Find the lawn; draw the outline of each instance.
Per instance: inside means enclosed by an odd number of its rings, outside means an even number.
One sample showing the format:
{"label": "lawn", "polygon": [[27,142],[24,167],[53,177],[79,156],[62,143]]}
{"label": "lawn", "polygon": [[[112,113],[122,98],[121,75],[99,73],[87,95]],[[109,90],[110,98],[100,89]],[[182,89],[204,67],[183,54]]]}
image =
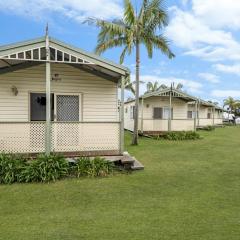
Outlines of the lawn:
{"label": "lawn", "polygon": [[8,186],[0,186],[0,239],[6,240],[67,239],[73,240],[77,239],[86,240],[96,239],[101,240],[150,240],[154,239],[173,240],[240,240],[240,234],[240,128],[234,127],[227,127],[211,132],[200,132],[204,137],[204,140],[177,142],[160,141],[144,138],[140,139],[139,146],[130,146],[130,134],[126,132],[126,149],[145,165],[145,170],[101,179],[69,179],[50,184],[16,184]]}

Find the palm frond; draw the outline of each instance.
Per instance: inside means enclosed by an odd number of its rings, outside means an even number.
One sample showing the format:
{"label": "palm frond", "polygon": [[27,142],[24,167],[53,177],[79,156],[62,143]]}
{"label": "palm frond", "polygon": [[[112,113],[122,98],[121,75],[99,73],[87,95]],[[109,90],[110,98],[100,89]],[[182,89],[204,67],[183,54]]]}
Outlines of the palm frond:
{"label": "palm frond", "polygon": [[95,51],[97,54],[101,54],[108,49],[110,49],[114,47],[120,47],[126,44],[126,38],[124,37],[118,37],[116,38],[111,39],[104,41],[100,41],[97,45]]}
{"label": "palm frond", "polygon": [[126,27],[121,19],[117,20],[116,19],[111,22],[109,21],[103,20],[96,18],[89,18],[85,20],[84,23],[86,23],[90,25],[94,25],[100,28],[105,33],[107,33],[113,36],[120,35],[124,34],[126,30]]}
{"label": "palm frond", "polygon": [[130,0],[124,0],[124,17],[125,23],[127,23],[129,25],[134,25],[136,22],[136,18],[134,9],[132,4]]}
{"label": "palm frond", "polygon": [[143,26],[151,31],[155,31],[156,29],[160,29],[168,24],[168,16],[167,11],[165,7],[164,0],[151,0],[147,6],[146,6],[143,19]]}
{"label": "palm frond", "polygon": [[152,43],[154,48],[161,50],[162,53],[167,56],[171,59],[175,57],[175,56],[171,50],[170,50],[169,46],[169,42],[163,35],[159,35],[157,36],[150,33],[150,34],[145,33],[147,34],[143,36],[143,42],[144,42],[148,41]]}

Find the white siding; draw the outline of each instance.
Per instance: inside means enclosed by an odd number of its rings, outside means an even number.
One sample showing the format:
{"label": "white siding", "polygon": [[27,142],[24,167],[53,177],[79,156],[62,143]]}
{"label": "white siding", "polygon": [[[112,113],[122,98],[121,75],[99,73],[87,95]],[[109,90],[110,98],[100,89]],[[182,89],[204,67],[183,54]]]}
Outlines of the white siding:
{"label": "white siding", "polygon": [[[60,75],[61,81],[53,81],[51,89],[52,93],[82,93],[83,101],[83,121],[118,121],[117,98],[117,84],[107,80],[71,66],[63,64],[51,64],[51,71],[52,75],[56,73]],[[29,92],[45,92],[45,64],[41,65],[24,69],[9,73],[1,74],[0,77],[0,121],[29,121]],[[11,86],[16,86],[18,90],[18,95],[15,97],[11,90]]]}
{"label": "white siding", "polygon": [[[141,102],[140,100],[139,119],[139,130],[142,130],[141,127],[143,126],[143,131],[168,131],[168,120],[164,119],[153,119],[153,111],[154,107],[169,107],[169,97],[150,97],[145,99],[144,98],[143,111],[143,123],[142,120]],[[194,130],[194,119],[187,119],[188,104],[184,101],[178,98],[173,98],[172,101],[173,115],[172,126],[172,130],[175,131],[190,130]],[[130,117],[130,107],[134,105],[134,102],[130,102],[125,104],[125,109],[128,108],[128,113],[125,112],[125,118],[124,125],[126,129],[133,131],[134,121]]]}

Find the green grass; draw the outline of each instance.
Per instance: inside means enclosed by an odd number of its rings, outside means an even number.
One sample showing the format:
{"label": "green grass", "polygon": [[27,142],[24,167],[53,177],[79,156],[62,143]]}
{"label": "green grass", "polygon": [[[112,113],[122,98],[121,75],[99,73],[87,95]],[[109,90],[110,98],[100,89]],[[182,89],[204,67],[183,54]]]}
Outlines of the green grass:
{"label": "green grass", "polygon": [[240,128],[234,127],[227,127],[210,132],[200,132],[205,138],[201,140],[177,142],[160,141],[142,138],[139,146],[130,146],[131,135],[126,132],[126,149],[145,165],[145,170],[101,179],[69,179],[50,184],[16,184],[8,186],[0,186],[0,239],[6,240],[67,239],[73,240],[77,239],[86,240],[96,239],[103,240],[150,240],[154,239],[169,240],[240,240],[240,230]]}

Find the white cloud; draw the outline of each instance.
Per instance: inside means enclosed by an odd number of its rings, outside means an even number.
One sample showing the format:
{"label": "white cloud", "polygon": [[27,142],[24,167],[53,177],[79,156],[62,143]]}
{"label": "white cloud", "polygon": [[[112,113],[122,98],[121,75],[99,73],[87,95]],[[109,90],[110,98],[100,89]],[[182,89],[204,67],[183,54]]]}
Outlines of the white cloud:
{"label": "white cloud", "polygon": [[239,98],[240,96],[240,90],[213,90],[211,93],[212,96],[217,97],[226,98],[230,96],[235,98]]}
{"label": "white cloud", "polygon": [[219,28],[224,27],[235,29],[240,29],[240,20],[239,16],[240,10],[240,1],[236,0],[193,0],[193,11],[196,16],[202,19],[206,25],[207,24],[211,26],[211,27],[215,27]]}
{"label": "white cloud", "polygon": [[[200,10],[198,10],[198,16],[193,10],[195,6],[195,1],[193,0],[193,9],[188,11],[184,11],[176,7],[171,8],[172,14],[173,12],[173,17],[167,29],[167,34],[170,39],[172,39],[176,46],[183,48],[185,50],[185,54],[202,58],[209,61],[234,60],[240,60],[240,44],[236,40],[231,32],[221,29],[213,28],[211,24],[205,21],[204,17],[199,14]],[[201,8],[199,7],[199,5],[197,9]]]}
{"label": "white cloud", "polygon": [[203,79],[211,83],[219,83],[219,77],[217,75],[209,73],[203,72],[205,73],[199,73],[198,76]]}
{"label": "white cloud", "polygon": [[216,69],[217,70],[221,72],[235,74],[239,76],[240,76],[240,64],[230,65],[219,64],[215,64],[214,66]]}
{"label": "white cloud", "polygon": [[30,17],[36,19],[43,19],[48,18],[50,13],[57,13],[68,18],[81,22],[87,17],[95,17],[102,18],[106,19],[119,17],[122,13],[121,2],[120,0],[72,0],[37,0],[8,0],[6,1],[0,1],[0,11],[22,16],[26,17]]}

